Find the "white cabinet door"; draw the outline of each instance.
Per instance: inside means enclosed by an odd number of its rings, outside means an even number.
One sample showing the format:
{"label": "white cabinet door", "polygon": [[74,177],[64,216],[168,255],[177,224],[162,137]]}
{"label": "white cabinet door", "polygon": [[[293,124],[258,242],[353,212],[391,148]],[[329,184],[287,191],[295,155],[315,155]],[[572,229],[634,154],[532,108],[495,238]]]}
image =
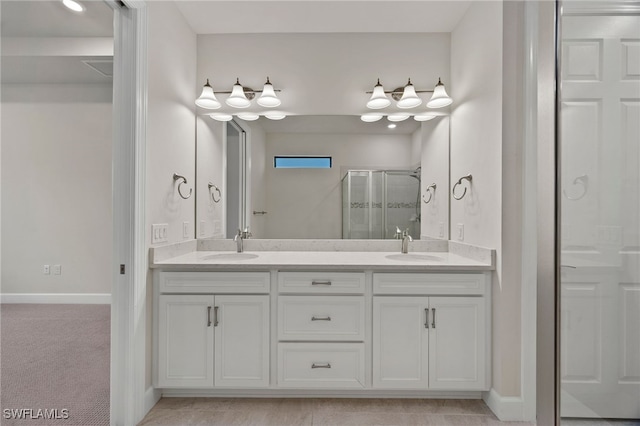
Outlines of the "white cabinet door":
{"label": "white cabinet door", "polygon": [[428,385],[428,353],[429,343],[428,334],[429,330],[425,327],[428,304],[428,297],[405,297],[388,296],[373,298],[373,386],[377,388],[418,389],[426,389]]}
{"label": "white cabinet door", "polygon": [[215,332],[215,387],[267,387],[269,383],[269,296],[224,295],[215,297],[215,305],[214,316],[216,321]]}
{"label": "white cabinet door", "polygon": [[436,390],[486,390],[485,359],[486,340],[485,335],[485,307],[483,298],[473,297],[430,297],[429,305],[429,388]]}
{"label": "white cabinet door", "polygon": [[159,295],[158,336],[158,363],[157,386],[161,388],[178,387],[188,387],[192,388],[207,387],[212,387],[214,382],[213,372],[214,329],[210,319],[210,311],[214,303],[214,296],[168,295]]}

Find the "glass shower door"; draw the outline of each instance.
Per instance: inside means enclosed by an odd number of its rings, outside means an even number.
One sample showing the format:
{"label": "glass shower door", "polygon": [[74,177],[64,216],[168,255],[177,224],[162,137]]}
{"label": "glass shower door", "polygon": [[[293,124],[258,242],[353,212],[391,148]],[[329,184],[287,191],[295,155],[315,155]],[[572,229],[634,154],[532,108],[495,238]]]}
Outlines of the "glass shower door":
{"label": "glass shower door", "polygon": [[622,419],[640,420],[640,26],[640,7],[626,7],[621,3],[570,2],[561,3],[559,68],[560,90],[559,98],[560,194],[560,328],[560,414],[564,422],[571,418]]}

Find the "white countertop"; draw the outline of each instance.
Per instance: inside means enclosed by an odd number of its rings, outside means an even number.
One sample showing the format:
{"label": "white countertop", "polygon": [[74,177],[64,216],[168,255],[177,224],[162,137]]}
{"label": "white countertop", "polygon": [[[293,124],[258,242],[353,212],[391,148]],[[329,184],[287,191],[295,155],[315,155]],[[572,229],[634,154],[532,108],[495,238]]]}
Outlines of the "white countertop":
{"label": "white countertop", "polygon": [[410,252],[404,255],[399,252],[315,251],[246,251],[239,254],[232,251],[193,251],[185,254],[151,263],[151,268],[167,270],[195,271],[236,270],[315,270],[320,269],[343,270],[408,271],[493,271],[496,267],[490,262],[482,262],[448,252]]}

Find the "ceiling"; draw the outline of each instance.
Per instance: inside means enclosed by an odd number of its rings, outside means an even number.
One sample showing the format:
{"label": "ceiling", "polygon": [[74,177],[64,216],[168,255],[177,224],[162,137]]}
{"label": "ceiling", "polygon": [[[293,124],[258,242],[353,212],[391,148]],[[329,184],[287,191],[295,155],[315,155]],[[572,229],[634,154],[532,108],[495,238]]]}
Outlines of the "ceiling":
{"label": "ceiling", "polygon": [[293,0],[283,1],[261,0],[238,0],[232,1],[211,0],[207,1],[176,1],[177,6],[193,30],[198,34],[243,33],[358,33],[383,32],[387,33],[428,32],[450,32],[456,27],[472,1],[390,0],[383,1],[357,0],[341,1],[319,0]]}
{"label": "ceiling", "polygon": [[390,123],[386,120],[382,120],[372,123],[364,123],[358,116],[342,115],[323,115],[317,116],[307,115],[290,116],[283,120],[271,120],[261,117],[258,122],[266,133],[303,133],[324,134],[328,133],[333,134],[403,134],[410,135],[420,127],[420,123],[412,119],[396,123],[397,127],[394,129],[388,129],[387,125]]}

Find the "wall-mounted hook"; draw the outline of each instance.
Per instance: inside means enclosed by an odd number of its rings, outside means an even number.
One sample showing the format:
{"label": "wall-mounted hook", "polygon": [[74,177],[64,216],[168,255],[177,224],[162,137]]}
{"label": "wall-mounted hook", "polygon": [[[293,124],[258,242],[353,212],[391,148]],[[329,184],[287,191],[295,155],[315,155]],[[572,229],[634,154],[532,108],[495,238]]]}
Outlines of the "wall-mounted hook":
{"label": "wall-mounted hook", "polygon": [[570,197],[566,191],[567,190],[563,190],[563,196],[569,200],[574,201],[579,200],[585,196],[588,190],[589,178],[587,174],[576,177],[571,184],[576,185],[581,185],[583,189],[581,194],[575,197]]}
{"label": "wall-mounted hook", "polygon": [[436,188],[436,184],[434,183],[433,183],[427,187],[425,192],[429,194],[429,195],[428,199],[425,199],[425,195],[422,196],[423,202],[428,204],[432,199],[435,195]]}
{"label": "wall-mounted hook", "polygon": [[467,189],[465,186],[464,191],[460,197],[455,196],[455,190],[457,186],[461,184],[463,180],[467,180],[470,184],[472,180],[472,176],[473,175],[469,174],[468,175],[461,177],[454,185],[452,189],[452,195],[454,199],[459,200],[460,200],[466,195]]}
{"label": "wall-mounted hook", "polygon": [[182,192],[181,187],[183,184],[187,184],[187,179],[183,176],[174,173],[173,177],[174,181],[182,180],[183,181],[178,184],[178,192],[182,199],[189,199],[192,194],[192,188],[189,189],[189,194],[185,196]]}
{"label": "wall-mounted hook", "polygon": [[[221,199],[221,193],[220,188],[213,184],[214,183],[209,182],[208,184],[208,188],[213,201],[216,203],[218,203]],[[213,190],[212,192],[212,187],[218,194],[218,199],[216,199]]]}

